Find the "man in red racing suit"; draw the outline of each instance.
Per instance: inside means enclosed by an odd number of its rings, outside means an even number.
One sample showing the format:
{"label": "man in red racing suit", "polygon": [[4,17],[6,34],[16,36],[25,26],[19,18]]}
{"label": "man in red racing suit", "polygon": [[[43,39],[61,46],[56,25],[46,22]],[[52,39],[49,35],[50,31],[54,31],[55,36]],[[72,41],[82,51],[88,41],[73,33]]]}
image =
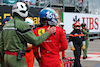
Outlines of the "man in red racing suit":
{"label": "man in red racing suit", "polygon": [[[52,35],[47,39],[40,45],[41,57],[41,62],[40,67],[61,67],[60,62],[59,51],[62,51],[67,49],[68,45],[65,35],[63,32],[63,31],[60,27],[56,27],[56,32],[54,36],[54,34]],[[45,26],[37,28],[34,30],[35,35],[38,36],[39,36],[46,32],[46,30],[48,27],[49,26]],[[61,43],[61,46],[59,50],[59,47],[59,43]]]}
{"label": "man in red racing suit", "polygon": [[[65,24],[61,22],[59,25],[59,27],[61,27],[66,37],[66,32],[64,28],[63,30],[64,25]],[[65,51],[66,50],[62,51],[62,59],[66,58],[65,57]],[[61,47],[61,43],[59,43],[60,45]]]}
{"label": "man in red racing suit", "polygon": [[[68,44],[64,33],[63,34],[63,30],[59,27],[56,27],[56,26],[58,22],[56,18],[57,17],[57,13],[51,8],[45,8],[41,10],[39,14],[40,16],[40,20],[42,27],[37,28],[34,30],[34,34],[37,36],[40,36],[46,32],[47,28],[51,26],[55,26],[56,28],[56,33],[53,34],[41,44],[40,43],[40,48],[41,58],[40,67],[61,67],[60,56],[59,55],[59,51],[62,51],[67,49],[68,48]],[[59,43],[61,43],[61,47],[59,49]]]}

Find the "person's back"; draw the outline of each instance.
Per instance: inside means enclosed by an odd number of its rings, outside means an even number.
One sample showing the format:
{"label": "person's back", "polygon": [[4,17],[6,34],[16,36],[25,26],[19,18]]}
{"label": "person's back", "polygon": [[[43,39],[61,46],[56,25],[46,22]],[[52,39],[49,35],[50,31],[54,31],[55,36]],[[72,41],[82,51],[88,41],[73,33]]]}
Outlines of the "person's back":
{"label": "person's back", "polygon": [[25,54],[26,49],[28,45],[26,44],[29,43],[33,45],[38,45],[44,41],[52,34],[55,32],[54,28],[56,27],[48,28],[47,32],[42,35],[43,36],[36,37],[32,31],[31,30],[30,26],[26,23],[24,22],[24,18],[27,17],[28,13],[28,8],[26,4],[21,2],[17,2],[16,5],[15,3],[12,9],[12,13],[14,17],[12,20],[8,21],[7,25],[6,23],[5,26],[4,25],[3,30],[2,35],[4,35],[0,37],[0,52],[1,54],[1,49],[5,48],[4,49],[5,52],[4,57],[4,63],[5,67],[27,67],[26,61],[24,56]]}
{"label": "person's back", "polygon": [[[40,67],[61,67],[60,62],[59,51],[61,51],[67,49],[68,45],[65,35],[63,32],[63,30],[59,27],[56,26],[58,22],[56,18],[58,15],[52,8],[45,8],[41,10],[39,14],[40,16],[40,21],[42,25],[42,27],[36,28],[34,31],[34,32],[36,36],[40,36],[44,34],[48,27],[50,27],[55,26],[56,28],[56,33],[53,34],[41,44],[40,43],[40,48],[41,58]],[[60,48],[59,43],[61,43],[61,47]]]}
{"label": "person's back", "polygon": [[[26,24],[28,23],[24,24],[24,20],[20,19],[22,18],[14,17],[14,19],[10,20],[3,28],[4,32],[3,30],[3,37],[5,40],[4,41],[4,45],[5,57],[3,58],[7,58],[7,55],[11,55],[9,56],[13,58],[5,59],[3,60],[10,63],[6,64],[5,63],[5,67],[12,67],[16,66],[16,64],[15,60],[18,61],[17,58],[17,52],[21,50],[26,51],[26,47],[27,48],[25,43],[24,46],[20,39],[22,39],[22,36],[19,40],[19,38],[15,30],[16,30],[15,25],[18,29],[22,30],[26,30],[25,29],[26,26],[26,29],[31,28]],[[25,66],[22,64],[26,64],[25,58],[23,54],[21,61],[22,60],[20,64],[20,66]],[[25,27],[24,26],[25,24]]]}
{"label": "person's back", "polygon": [[[4,34],[3,35],[7,38],[3,41],[5,42],[7,42],[3,44],[7,46],[4,46],[4,50],[6,50],[7,52],[7,50],[11,51],[15,51],[15,52],[23,49],[20,49],[23,47],[23,45],[20,41],[20,40],[17,35],[15,30],[17,28],[23,31],[24,30],[26,29],[24,28],[28,29],[29,28],[30,29],[29,25],[26,25],[28,24],[23,22],[25,21],[20,18],[16,17],[15,18],[9,21],[3,28],[4,31],[5,29]],[[6,30],[7,28],[10,30]],[[20,43],[20,47],[18,46]],[[24,44],[25,47],[23,48],[27,48],[26,47]],[[15,27],[16,24],[16,28]],[[20,21],[20,19],[21,19],[21,20]],[[14,22],[15,22],[15,23],[14,24]],[[9,35],[6,35],[7,34]],[[11,36],[12,36],[12,37],[11,38]],[[15,43],[14,44],[14,42],[15,42]],[[27,49],[24,49],[25,50]]]}
{"label": "person's back", "polygon": [[[64,50],[67,49],[67,45],[68,45],[65,35],[63,32],[63,31],[60,27],[56,27],[56,33],[55,34],[51,34],[53,35],[51,36],[47,39],[40,45],[41,51],[41,67],[49,66],[50,67],[52,66],[55,67],[58,65],[60,66],[59,52],[60,50]],[[38,30],[39,31],[43,30],[42,31],[44,30],[45,32],[48,27],[49,26],[47,26],[42,26],[44,27],[36,28],[34,31],[37,36],[39,36]],[[59,42],[61,42],[61,49],[59,49]],[[47,62],[54,62],[52,63],[45,63]],[[40,34],[41,34],[41,33],[40,32]],[[46,59],[48,60],[45,60]]]}

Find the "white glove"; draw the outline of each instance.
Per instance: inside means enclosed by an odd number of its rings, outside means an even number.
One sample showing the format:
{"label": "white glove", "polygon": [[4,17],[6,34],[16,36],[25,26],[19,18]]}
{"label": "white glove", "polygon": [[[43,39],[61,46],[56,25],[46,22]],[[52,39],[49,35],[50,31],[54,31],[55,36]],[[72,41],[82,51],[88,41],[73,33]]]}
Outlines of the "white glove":
{"label": "white glove", "polygon": [[73,44],[72,40],[71,42],[70,40],[69,45],[70,47],[74,47]]}
{"label": "white glove", "polygon": [[82,42],[83,46],[85,46],[85,41]]}

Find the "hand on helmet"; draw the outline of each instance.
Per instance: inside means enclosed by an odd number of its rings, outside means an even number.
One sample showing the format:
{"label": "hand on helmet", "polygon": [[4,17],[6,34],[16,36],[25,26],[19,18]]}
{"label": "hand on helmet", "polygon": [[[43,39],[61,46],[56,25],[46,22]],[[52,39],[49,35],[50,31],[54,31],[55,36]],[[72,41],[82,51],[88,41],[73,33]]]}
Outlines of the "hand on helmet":
{"label": "hand on helmet", "polygon": [[50,29],[50,25],[47,29],[47,31],[49,34],[50,35],[51,35],[56,32],[56,27],[51,27]]}

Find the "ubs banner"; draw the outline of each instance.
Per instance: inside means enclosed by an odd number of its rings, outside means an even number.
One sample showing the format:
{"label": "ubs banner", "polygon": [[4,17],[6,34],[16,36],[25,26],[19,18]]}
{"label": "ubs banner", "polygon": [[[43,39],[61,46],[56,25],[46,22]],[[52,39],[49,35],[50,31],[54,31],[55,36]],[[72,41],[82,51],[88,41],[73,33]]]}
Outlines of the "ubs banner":
{"label": "ubs banner", "polygon": [[81,23],[86,23],[86,27],[90,30],[88,31],[92,33],[93,32],[100,32],[100,15],[92,14],[76,13],[72,13],[64,12],[63,19],[65,25],[64,28],[66,30],[66,34],[70,34],[70,33],[73,29],[73,25],[72,27],[73,23],[75,23],[77,21]]}
{"label": "ubs banner", "polygon": [[[0,6],[0,10],[1,8],[0,13],[0,32],[2,29],[2,20],[7,17],[7,16],[12,17],[12,6]],[[29,7],[29,16],[28,17],[32,19],[36,25],[39,24],[40,24],[40,22],[39,13],[41,9],[39,8],[35,8],[31,7],[30,9]]]}

